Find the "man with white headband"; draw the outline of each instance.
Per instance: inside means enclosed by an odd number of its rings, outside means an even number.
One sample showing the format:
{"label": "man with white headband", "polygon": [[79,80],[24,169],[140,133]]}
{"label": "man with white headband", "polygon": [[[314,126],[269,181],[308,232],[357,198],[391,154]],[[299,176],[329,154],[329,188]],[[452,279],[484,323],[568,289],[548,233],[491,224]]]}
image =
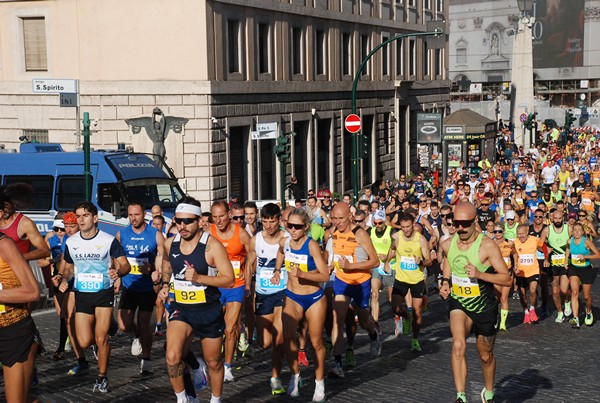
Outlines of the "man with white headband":
{"label": "man with white headband", "polygon": [[166,241],[163,265],[162,287],[158,296],[166,301],[171,290],[174,300],[170,303],[167,333],[166,360],[168,375],[178,403],[191,401],[186,392],[184,382],[184,359],[195,336],[201,339],[203,355],[209,370],[212,393],[211,403],[221,403],[224,370],[221,357],[222,338],[225,325],[223,313],[219,299],[221,295],[218,287],[231,287],[234,283],[233,270],[225,249],[221,243],[202,230],[199,219],[201,215],[200,203],[191,197],[184,197],[178,206],[173,221],[178,229],[178,234]]}
{"label": "man with white headband", "polygon": [[[119,329],[124,332],[135,334],[131,350],[132,355],[137,356],[141,355],[140,374],[148,374],[154,372],[151,363],[152,329],[150,325],[150,321],[157,297],[152,286],[159,285],[163,257],[164,237],[153,227],[144,221],[144,208],[140,201],[131,201],[128,206],[128,216],[130,225],[115,235],[126,252],[127,259],[131,266],[131,271],[121,279],[122,288],[118,314]],[[137,309],[137,325],[134,321],[134,317]]]}
{"label": "man with white headband", "polygon": [[221,242],[226,250],[235,273],[235,285],[230,289],[221,289],[221,303],[225,311],[225,321],[226,325],[225,334],[225,381],[234,381],[231,366],[240,331],[240,315],[245,293],[245,273],[246,258],[250,245],[250,236],[241,225],[236,222],[239,217],[233,215],[232,211],[244,211],[240,205],[233,205],[230,209],[225,201],[216,201],[211,208],[213,223],[211,227],[211,235]]}

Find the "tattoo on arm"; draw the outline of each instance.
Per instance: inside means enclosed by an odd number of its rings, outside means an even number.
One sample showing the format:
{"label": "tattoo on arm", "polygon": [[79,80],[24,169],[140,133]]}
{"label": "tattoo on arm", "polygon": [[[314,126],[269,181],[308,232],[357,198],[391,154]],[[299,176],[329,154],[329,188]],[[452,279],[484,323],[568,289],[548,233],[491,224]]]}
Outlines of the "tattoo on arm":
{"label": "tattoo on arm", "polygon": [[179,363],[174,365],[168,365],[167,363],[167,369],[169,378],[177,378],[183,376],[184,370],[184,366],[183,361]]}

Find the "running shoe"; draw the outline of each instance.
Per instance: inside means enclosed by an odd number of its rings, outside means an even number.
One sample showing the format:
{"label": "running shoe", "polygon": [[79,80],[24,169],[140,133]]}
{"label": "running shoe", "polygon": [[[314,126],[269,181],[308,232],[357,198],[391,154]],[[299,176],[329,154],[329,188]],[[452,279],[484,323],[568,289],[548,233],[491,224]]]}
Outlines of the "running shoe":
{"label": "running shoe", "polygon": [[238,350],[242,353],[246,352],[250,346],[248,342],[247,337],[245,333],[241,333],[239,338],[238,345]]}
{"label": "running shoe", "polygon": [[580,329],[579,317],[574,317],[570,319],[569,323],[570,323],[572,328],[576,329]]}
{"label": "running shoe", "polygon": [[413,338],[411,342],[411,350],[416,352],[420,352],[421,351],[421,347],[419,342],[418,339]]}
{"label": "running shoe", "polygon": [[566,317],[568,317],[572,315],[572,313],[571,302],[565,302],[564,315]]}
{"label": "running shoe", "polygon": [[292,397],[298,397],[299,395],[299,388],[302,387],[302,379],[299,374],[295,374],[297,375],[292,375],[287,391],[287,394]]}
{"label": "running shoe", "polygon": [[402,331],[403,335],[408,335],[412,333],[412,315],[410,312],[408,315],[408,318],[404,318],[403,320],[402,327]]}
{"label": "running shoe", "polygon": [[65,345],[65,352],[71,352],[72,350],[72,346],[70,341],[70,337],[67,337],[67,339]]}
{"label": "running shoe", "polygon": [[136,337],[135,339],[134,337],[131,347],[131,354],[134,356],[140,356],[142,353],[142,347],[140,341],[138,337]]}
{"label": "running shoe", "polygon": [[103,377],[101,378],[97,378],[95,383],[93,387],[93,392],[97,391],[102,393],[106,393],[109,391],[108,386],[108,381],[107,377]]}
{"label": "running shoe", "polygon": [[523,324],[531,324],[531,318],[529,312],[528,312],[524,314],[524,317]]}
{"label": "running shoe", "polygon": [[394,319],[395,323],[395,329],[394,333],[395,337],[397,337],[401,334],[403,333],[403,318],[400,316],[396,315]]}
{"label": "running shoe", "polygon": [[148,374],[152,374],[153,372],[152,362],[151,361],[146,359],[142,359],[140,363],[140,374],[144,375]]}
{"label": "running shoe", "polygon": [[519,293],[516,291],[514,291],[512,295],[512,298],[516,300],[519,299]]}
{"label": "running shoe", "polygon": [[197,392],[201,391],[208,386],[208,382],[207,367],[202,357],[198,357],[197,360],[199,365],[198,369],[191,369],[191,373],[193,380],[194,386]]}
{"label": "running shoe", "polygon": [[539,319],[536,313],[535,309],[531,309],[529,313],[529,315],[531,323],[537,323]]}
{"label": "running shoe", "polygon": [[308,367],[309,365],[309,361],[308,363],[306,352],[304,351],[299,351],[298,354],[298,362],[300,366]]}
{"label": "running shoe", "polygon": [[231,366],[225,366],[224,369],[224,381],[227,382],[231,382],[235,381],[235,379],[232,372]]}
{"label": "running shoe", "polygon": [[481,392],[481,402],[484,403],[492,403],[494,402],[494,398],[493,397],[490,399],[486,399],[485,395],[485,391],[486,391],[485,387],[484,387]]}
{"label": "running shoe", "polygon": [[271,378],[270,381],[271,391],[272,395],[281,395],[286,393],[286,391],[282,384],[281,379],[279,378]]}
{"label": "running shoe", "polygon": [[162,330],[161,324],[156,324],[155,327],[153,335],[155,336],[159,336],[160,337],[164,336],[164,334]]}
{"label": "running shoe", "polygon": [[70,369],[67,373],[67,375],[81,375],[87,373],[89,370],[89,365],[87,361],[81,363]]}
{"label": "running shoe", "polygon": [[356,358],[353,349],[347,349],[346,352],[346,364],[350,367],[355,367],[356,365]]}
{"label": "running shoe", "polygon": [[378,357],[381,353],[382,345],[380,337],[380,335],[377,331],[376,335],[376,339],[371,341],[370,353],[372,357]]}
{"label": "running shoe", "polygon": [[593,313],[590,311],[591,312],[586,312],[585,318],[584,322],[586,326],[592,326],[594,321]]}
{"label": "running shoe", "polygon": [[330,378],[339,379],[344,379],[345,377],[344,372],[341,366],[337,361],[334,366],[329,370],[328,375]]}
{"label": "running shoe", "polygon": [[564,314],[563,312],[557,312],[557,316],[555,320],[556,323],[560,323],[564,322],[565,319]]}
{"label": "running shoe", "polygon": [[312,401],[315,402],[324,402],[326,398],[325,391],[325,385],[324,380],[320,380],[322,381],[315,381],[315,391],[313,395]]}
{"label": "running shoe", "polygon": [[53,355],[51,360],[58,361],[65,359],[64,353],[59,351],[56,351]]}

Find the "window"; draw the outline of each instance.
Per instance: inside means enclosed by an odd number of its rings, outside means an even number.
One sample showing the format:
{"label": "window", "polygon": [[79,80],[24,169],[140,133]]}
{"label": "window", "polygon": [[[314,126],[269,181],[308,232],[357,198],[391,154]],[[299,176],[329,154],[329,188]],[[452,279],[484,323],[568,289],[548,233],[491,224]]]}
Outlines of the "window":
{"label": "window", "polygon": [[443,75],[443,49],[436,49],[435,54],[436,52],[435,63],[435,74],[436,78],[438,77],[442,77]]}
{"label": "window", "polygon": [[[369,45],[369,36],[367,35],[361,35],[361,62],[360,60],[361,64],[366,58],[370,52]],[[369,73],[369,63],[367,62],[364,66],[362,71],[361,74],[364,75],[368,75]]]}
{"label": "window", "polygon": [[404,76],[404,45],[403,47],[404,39],[400,39],[396,41],[396,75],[402,77]]}
{"label": "window", "polygon": [[228,53],[227,51],[228,59],[228,73],[241,73],[241,49],[240,45],[241,41],[240,22],[237,20],[227,20],[227,35]]}
{"label": "window", "polygon": [[34,143],[48,143],[49,141],[48,130],[44,129],[23,129],[22,132],[26,139]]}
{"label": "window", "polygon": [[71,210],[77,204],[84,200],[85,200],[85,187],[84,176],[60,176],[57,180],[57,189],[55,206],[57,210]]}
{"label": "window", "polygon": [[97,190],[97,198],[98,206],[103,210],[109,212],[113,212],[113,203],[118,202],[123,206],[125,205],[120,193],[116,184],[99,184]]}
{"label": "window", "polygon": [[270,65],[269,61],[270,57],[270,28],[269,24],[260,23],[258,26],[258,72],[261,74],[266,73],[270,73]]}
{"label": "window", "polygon": [[409,7],[416,7],[416,0],[409,0],[408,3]]}
{"label": "window", "polygon": [[424,10],[430,10],[431,8],[431,0],[423,0],[423,6]]}
{"label": "window", "polygon": [[423,54],[422,52],[423,60],[423,74],[424,76],[428,76],[432,73],[430,73],[430,68],[431,64],[430,61],[431,55],[426,43],[423,40]]}
{"label": "window", "polygon": [[[29,206],[15,206],[18,210],[27,211],[48,211],[52,209],[52,197],[54,185],[54,177],[49,175],[31,176],[16,176],[18,175],[10,176],[6,175],[4,184],[5,186],[17,183],[27,183],[33,187],[35,194]],[[71,206],[67,209],[69,210],[74,206]]]}
{"label": "window", "polygon": [[444,12],[444,0],[437,0],[437,4],[436,9],[437,7],[437,12],[441,12],[440,13]]}
{"label": "window", "polygon": [[291,53],[292,59],[291,63],[293,75],[303,74],[302,64],[302,47],[303,43],[302,38],[302,28],[294,27],[292,30],[292,46]]}
{"label": "window", "polygon": [[351,35],[345,32],[342,36],[342,75],[351,75],[351,54],[352,56],[351,47]]}
{"label": "window", "polygon": [[458,65],[459,64],[463,65],[467,63],[467,48],[465,47],[461,48],[457,48],[457,57],[456,61]]}
{"label": "window", "polygon": [[315,57],[316,67],[316,75],[325,75],[327,71],[327,48],[326,35],[325,31],[321,30],[317,30],[315,38],[316,43],[315,44],[316,53]]}
{"label": "window", "polygon": [[409,76],[415,76],[416,74],[416,41],[414,40],[410,40],[409,43]]}
{"label": "window", "polygon": [[[389,76],[389,44],[385,44],[381,49],[382,59],[382,75],[385,76]],[[385,35],[386,36],[382,36],[382,43],[387,41],[390,39],[389,36]]]}
{"label": "window", "polygon": [[25,71],[48,71],[47,58],[46,38],[45,17],[37,17],[35,18],[22,18],[23,35],[25,66]]}

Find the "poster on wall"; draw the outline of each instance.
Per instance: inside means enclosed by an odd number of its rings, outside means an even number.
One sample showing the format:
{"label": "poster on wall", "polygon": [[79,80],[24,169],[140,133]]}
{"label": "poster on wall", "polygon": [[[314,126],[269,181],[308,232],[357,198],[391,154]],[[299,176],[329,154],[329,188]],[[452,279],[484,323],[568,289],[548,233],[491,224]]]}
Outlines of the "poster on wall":
{"label": "poster on wall", "polygon": [[441,113],[417,113],[417,142],[430,144],[433,143],[441,143],[442,117]]}
{"label": "poster on wall", "polygon": [[458,167],[460,166],[460,162],[462,159],[462,145],[460,144],[448,144],[448,167],[450,168],[454,167]]}
{"label": "poster on wall", "polygon": [[533,45],[533,68],[550,68],[583,66],[585,10],[585,0],[536,0],[536,20],[532,27]]}

